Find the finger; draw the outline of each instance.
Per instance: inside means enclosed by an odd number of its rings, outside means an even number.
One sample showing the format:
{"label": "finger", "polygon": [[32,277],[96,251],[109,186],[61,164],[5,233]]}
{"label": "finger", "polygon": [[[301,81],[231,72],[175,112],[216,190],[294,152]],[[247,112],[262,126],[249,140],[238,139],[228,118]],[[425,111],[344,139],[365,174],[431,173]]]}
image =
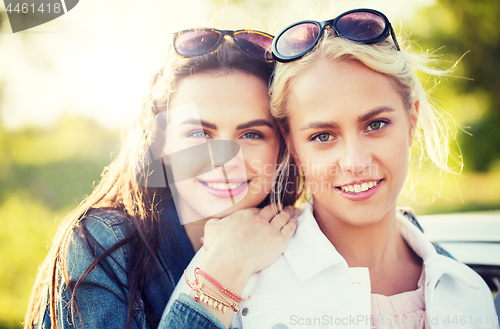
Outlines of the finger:
{"label": "finger", "polygon": [[277,215],[272,219],[270,223],[279,231],[287,224],[291,217],[289,213],[287,212],[281,212],[281,213]]}
{"label": "finger", "polygon": [[217,218],[211,218],[205,223],[204,228],[205,233],[215,227],[216,227],[222,223],[222,220]]}
{"label": "finger", "polygon": [[262,209],[256,208],[248,208],[246,209],[251,211],[256,215],[260,213]]}
{"label": "finger", "polygon": [[293,217],[295,212],[295,209],[291,206],[286,206],[284,209],[284,211],[288,213],[291,216],[289,217]]}
{"label": "finger", "polygon": [[260,210],[259,215],[261,218],[269,222],[271,221],[276,214],[275,210],[273,209],[272,205],[268,205]]}
{"label": "finger", "polygon": [[281,230],[281,234],[288,240],[293,236],[297,228],[298,222],[298,220],[294,217],[292,217]]}
{"label": "finger", "polygon": [[214,218],[210,218],[205,224],[205,226],[209,226],[213,224],[218,224],[221,220],[222,219]]}
{"label": "finger", "polygon": [[203,246],[204,242],[204,237],[200,237],[200,242]]}
{"label": "finger", "polygon": [[285,207],[284,211],[274,217],[273,218],[270,223],[272,223],[279,231],[283,227],[294,214],[294,208],[290,206],[286,206],[288,207]]}

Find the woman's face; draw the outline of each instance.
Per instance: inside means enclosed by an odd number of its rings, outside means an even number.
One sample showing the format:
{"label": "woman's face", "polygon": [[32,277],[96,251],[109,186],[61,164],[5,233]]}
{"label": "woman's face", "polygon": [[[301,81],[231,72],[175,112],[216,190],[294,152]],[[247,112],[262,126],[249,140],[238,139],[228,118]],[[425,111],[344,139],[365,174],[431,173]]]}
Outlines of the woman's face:
{"label": "woman's face", "polygon": [[417,119],[418,103],[414,103],[410,112],[405,108],[401,97],[396,91],[388,77],[378,73],[355,61],[329,61],[322,58],[310,69],[297,77],[292,87],[290,98],[291,109],[289,118],[293,152],[296,162],[303,169],[314,200],[314,207],[317,218],[324,220],[335,220],[352,225],[361,226],[375,223],[395,210],[396,200],[405,181],[409,163],[409,150],[413,137],[413,127]]}
{"label": "woman's face", "polygon": [[[214,75],[209,73],[185,78],[180,82],[171,108],[168,112],[168,122],[166,136],[165,154],[169,155],[177,193],[176,206],[184,224],[207,217],[221,217],[226,216],[237,210],[256,206],[264,200],[270,190],[276,166],[279,147],[279,139],[269,111],[268,87],[260,78],[244,73],[233,73]],[[222,144],[216,140],[224,140]]]}

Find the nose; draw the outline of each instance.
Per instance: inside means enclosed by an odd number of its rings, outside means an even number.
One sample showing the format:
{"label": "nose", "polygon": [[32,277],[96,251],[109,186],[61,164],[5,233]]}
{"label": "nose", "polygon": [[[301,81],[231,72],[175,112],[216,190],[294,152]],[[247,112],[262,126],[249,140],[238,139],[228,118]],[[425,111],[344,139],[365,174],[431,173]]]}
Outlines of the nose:
{"label": "nose", "polygon": [[210,147],[210,151],[212,160],[213,167],[219,167],[223,166],[228,169],[232,167],[240,166],[243,161],[237,156],[240,152],[240,145],[236,142],[229,140],[219,140],[209,140]]}
{"label": "nose", "polygon": [[348,173],[358,175],[363,173],[372,163],[372,155],[370,151],[367,147],[359,137],[351,137],[345,138],[342,144],[341,156],[339,160],[339,166],[341,170],[344,174]]}

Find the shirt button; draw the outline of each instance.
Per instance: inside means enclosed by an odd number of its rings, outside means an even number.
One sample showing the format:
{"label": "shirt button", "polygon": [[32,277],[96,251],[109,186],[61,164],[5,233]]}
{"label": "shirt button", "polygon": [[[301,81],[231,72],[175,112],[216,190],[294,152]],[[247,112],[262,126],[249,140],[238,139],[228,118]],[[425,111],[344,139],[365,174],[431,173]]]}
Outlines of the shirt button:
{"label": "shirt button", "polygon": [[248,308],[244,308],[242,311],[242,315],[245,316],[248,314],[249,310]]}

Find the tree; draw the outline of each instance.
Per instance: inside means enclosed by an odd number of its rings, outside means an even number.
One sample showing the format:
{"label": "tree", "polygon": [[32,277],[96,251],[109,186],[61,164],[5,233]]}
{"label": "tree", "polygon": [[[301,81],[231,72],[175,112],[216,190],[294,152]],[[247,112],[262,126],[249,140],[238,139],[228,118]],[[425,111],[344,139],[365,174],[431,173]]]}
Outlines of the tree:
{"label": "tree", "polygon": [[455,60],[469,51],[459,63],[457,74],[473,80],[451,78],[446,84],[454,88],[454,92],[444,92],[440,94],[452,94],[454,99],[445,100],[449,109],[455,116],[465,119],[464,125],[471,127],[467,130],[472,136],[461,134],[459,141],[465,161],[466,168],[479,171],[487,171],[500,157],[500,66],[497,61],[500,60],[500,30],[497,25],[498,18],[500,14],[500,1],[496,0],[438,0],[434,6],[426,8],[416,15],[414,23],[415,38],[422,47],[435,50],[445,45],[445,49],[439,53],[445,52],[452,55]]}

